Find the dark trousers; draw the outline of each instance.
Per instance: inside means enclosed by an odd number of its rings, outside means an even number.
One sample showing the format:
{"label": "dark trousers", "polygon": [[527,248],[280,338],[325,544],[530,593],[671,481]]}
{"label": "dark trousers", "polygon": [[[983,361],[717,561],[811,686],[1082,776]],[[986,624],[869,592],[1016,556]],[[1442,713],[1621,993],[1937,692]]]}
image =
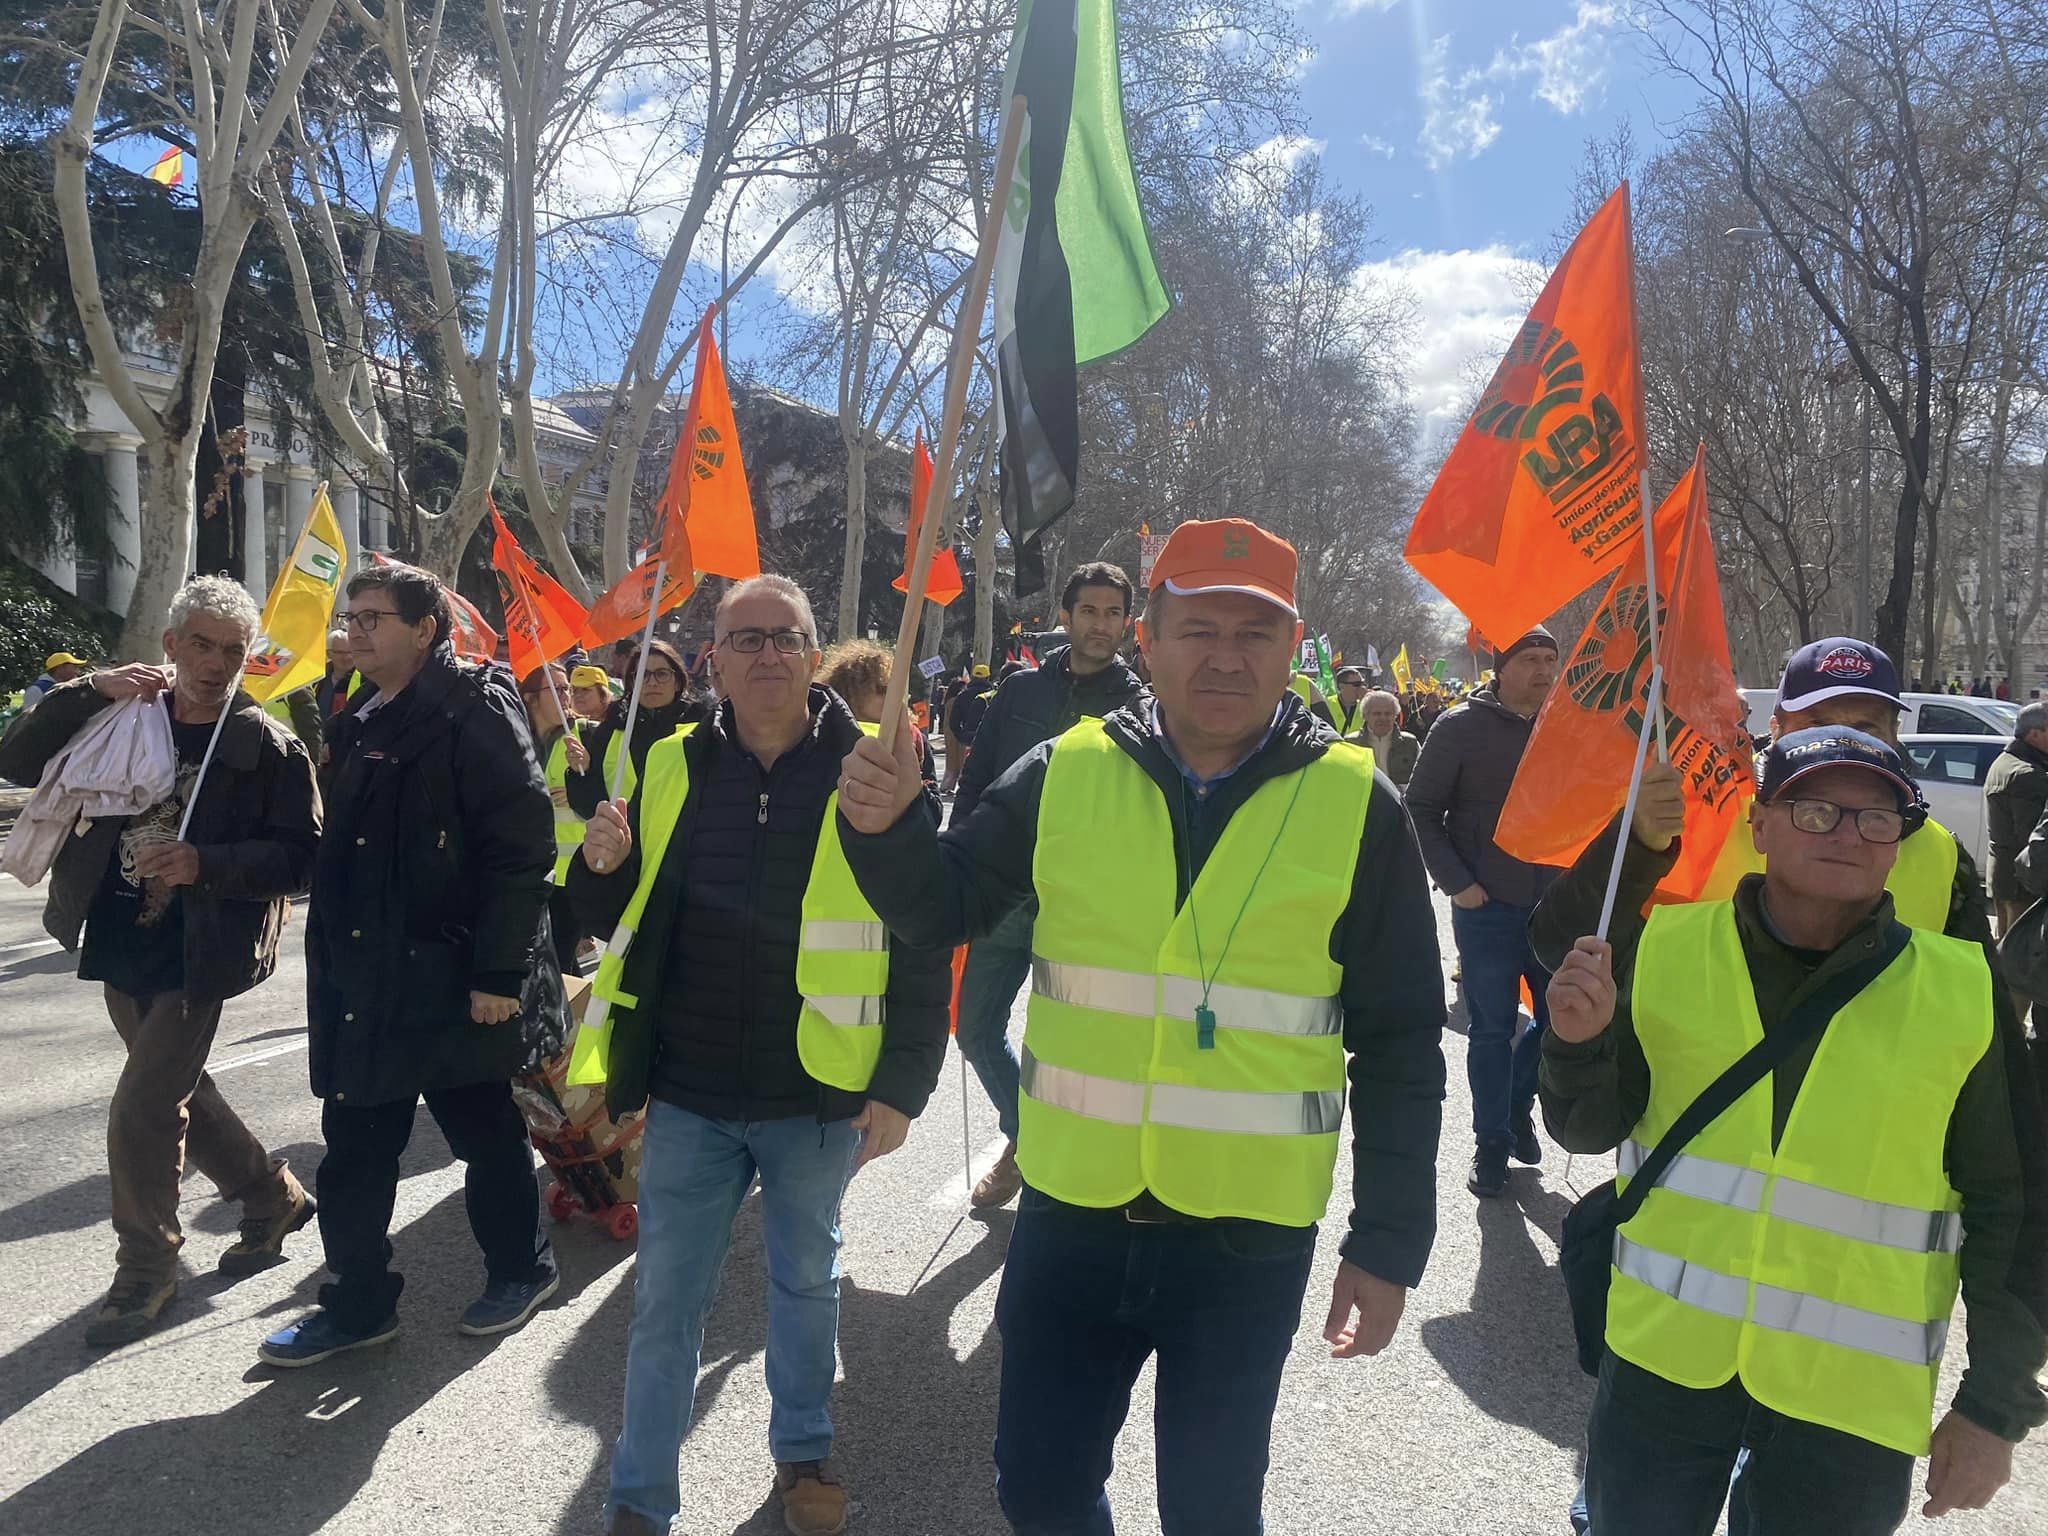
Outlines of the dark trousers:
{"label": "dark trousers", "polygon": [[[417,1108],[416,1098],[369,1106],[325,1102],[322,1131],[328,1148],[317,1175],[319,1222],[327,1263],[336,1279],[321,1289],[320,1302],[348,1327],[367,1330],[391,1316],[403,1287],[403,1277],[389,1269],[393,1251],[388,1235],[399,1177],[399,1160],[409,1141]],[[556,1268],[552,1251],[540,1226],[538,1193],[526,1128],[506,1082],[494,1081],[425,1093],[426,1104],[456,1157],[466,1164],[465,1199],[469,1223],[484,1257],[490,1281],[525,1281],[543,1278]]]}
{"label": "dark trousers", "polygon": [[565,886],[556,886],[551,891],[548,906],[550,925],[558,966],[565,978],[582,975],[577,953],[583,936]]}
{"label": "dark trousers", "polygon": [[999,1503],[1018,1536],[1112,1536],[1107,1487],[1115,1438],[1127,1415],[1132,1386],[1146,1358],[1157,1354],[1155,1437],[1160,1525],[1165,1536],[1254,1536],[1262,1530],[1261,1504],[1280,1378],[1299,1319],[1316,1232],[1249,1222],[1131,1223],[1121,1213],[1068,1207],[1027,1187],[1011,1241],[997,1304],[1003,1359],[995,1456]]}
{"label": "dark trousers", "polygon": [[1738,1381],[1702,1391],[1679,1386],[1609,1354],[1603,1363],[1589,1427],[1586,1490],[1593,1536],[1712,1536],[1726,1503],[1729,1536],[1885,1536],[1905,1521],[1911,1501],[1914,1458],[1867,1440],[1775,1412],[1754,1401]]}

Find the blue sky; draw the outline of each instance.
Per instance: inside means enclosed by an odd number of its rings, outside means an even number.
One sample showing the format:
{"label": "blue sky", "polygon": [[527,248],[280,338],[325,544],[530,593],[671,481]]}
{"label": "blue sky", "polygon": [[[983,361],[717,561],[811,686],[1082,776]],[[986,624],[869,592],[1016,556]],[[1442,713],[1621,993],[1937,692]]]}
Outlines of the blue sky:
{"label": "blue sky", "polygon": [[1399,275],[1415,296],[1418,313],[1409,371],[1418,405],[1434,425],[1450,419],[1476,356],[1486,368],[1524,312],[1553,233],[1568,219],[1571,180],[1586,140],[1630,120],[1640,151],[1651,152],[1694,95],[1689,84],[1660,75],[1646,57],[1617,0],[1301,0],[1298,20],[1318,51],[1301,84],[1309,132],[1340,183],[1374,205],[1382,267]]}

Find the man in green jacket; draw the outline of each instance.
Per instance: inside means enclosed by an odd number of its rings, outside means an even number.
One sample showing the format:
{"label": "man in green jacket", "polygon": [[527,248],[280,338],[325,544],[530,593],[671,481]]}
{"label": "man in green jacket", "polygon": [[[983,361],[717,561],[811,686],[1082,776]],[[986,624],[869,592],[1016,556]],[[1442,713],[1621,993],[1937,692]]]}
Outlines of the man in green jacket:
{"label": "man in green jacket", "polygon": [[[1977,948],[1920,929],[1903,952],[1834,1014],[1817,1044],[1794,1050],[1772,1076],[1689,1141],[1637,1215],[1617,1231],[1603,1365],[1588,1436],[1587,1494],[1595,1532],[1709,1530],[1727,1498],[1736,1531],[1891,1532],[1907,1513],[1915,1451],[1931,1454],[1925,1515],[1984,1506],[2009,1477],[2012,1445],[2048,1415],[2037,1375],[2048,1358],[2048,1159],[2040,1108],[2013,1032],[1997,1024],[1993,980]],[[1731,900],[1662,907],[1614,943],[1581,937],[1554,979],[1539,1079],[1547,1127],[1568,1151],[1615,1150],[1625,1178],[1708,1082],[1899,926],[1885,883],[1902,837],[1932,835],[1903,757],[1870,734],[1828,726],[1789,734],[1768,749],[1750,829],[1767,869],[1743,879]],[[1928,1441],[1926,1419],[1957,1277],[1968,1309],[1969,1365],[1950,1411]]]}

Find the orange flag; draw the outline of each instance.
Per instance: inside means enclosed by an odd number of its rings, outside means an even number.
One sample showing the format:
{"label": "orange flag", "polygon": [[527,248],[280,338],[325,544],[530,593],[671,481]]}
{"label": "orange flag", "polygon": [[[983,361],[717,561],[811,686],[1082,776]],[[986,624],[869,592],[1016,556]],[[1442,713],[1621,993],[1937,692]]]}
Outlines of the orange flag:
{"label": "orange flag", "polygon": [[673,571],[678,568],[741,579],[761,574],[756,528],[727,381],[713,334],[714,305],[701,320],[691,397],[683,428],[679,434],[658,516],[662,556]]}
{"label": "orange flag", "polygon": [[1628,190],[1625,182],[1589,222],[1555,269],[1448,456],[1414,520],[1404,552],[1410,564],[1458,607],[1487,639],[1508,643],[1621,565],[1639,530],[1643,427],[1639,417],[1639,364],[1633,311]]}
{"label": "orange flag", "polygon": [[[462,659],[486,662],[495,660],[500,638],[477,608],[457,591],[452,584],[444,583],[444,589],[450,602],[454,620],[451,642],[456,655]],[[378,551],[370,551],[370,559],[376,565],[388,565],[401,563]]]}
{"label": "orange flag", "polygon": [[535,670],[575,646],[586,623],[586,610],[523,551],[492,501],[488,506],[494,530],[492,557],[503,608],[509,657],[515,677],[523,680]]}
{"label": "orange flag", "polygon": [[[904,571],[892,584],[894,590],[907,593],[911,571],[934,476],[934,468],[920,430],[915,439],[912,473],[910,512],[906,538]],[[964,593],[964,582],[956,559],[949,544],[936,549],[927,578],[926,599],[946,607]]]}
{"label": "orange flag", "polygon": [[[1501,849],[1532,863],[1570,864],[1622,808],[1643,721],[1650,679],[1648,594],[1640,539],[1576,643],[1538,717],[1493,835]],[[1659,639],[1672,764],[1683,774],[1686,809],[1680,860],[1658,888],[1659,899],[1690,900],[1698,895],[1727,836],[1740,826],[1755,787],[1730,655],[1708,517],[1703,449],[1656,514],[1658,584],[1665,616]]]}
{"label": "orange flag", "polygon": [[[647,624],[649,602],[658,566],[654,559],[645,559],[596,600],[589,611],[580,636],[585,646],[593,649],[627,638],[638,639]],[[666,612],[686,602],[696,586],[686,560],[680,568],[668,567],[657,612]]]}

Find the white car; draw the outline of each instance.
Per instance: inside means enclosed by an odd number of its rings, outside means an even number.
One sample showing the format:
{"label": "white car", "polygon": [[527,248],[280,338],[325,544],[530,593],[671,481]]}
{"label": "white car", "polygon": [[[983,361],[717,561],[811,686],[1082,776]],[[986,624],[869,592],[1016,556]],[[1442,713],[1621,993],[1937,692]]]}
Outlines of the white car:
{"label": "white car", "polygon": [[[2014,734],[2019,706],[2015,703],[1971,696],[1909,691],[1901,696],[1903,707],[1898,724],[1901,735],[1974,735],[2009,739]],[[1763,739],[1769,736],[1769,720],[1777,695],[1775,688],[1741,688],[1748,711],[1747,727],[1753,738]]]}
{"label": "white car", "polygon": [[1974,859],[1981,876],[1988,878],[1988,832],[1984,800],[1984,783],[1991,766],[2007,745],[2007,739],[1979,734],[1906,734],[1900,740],[1933,817],[1947,827]]}

